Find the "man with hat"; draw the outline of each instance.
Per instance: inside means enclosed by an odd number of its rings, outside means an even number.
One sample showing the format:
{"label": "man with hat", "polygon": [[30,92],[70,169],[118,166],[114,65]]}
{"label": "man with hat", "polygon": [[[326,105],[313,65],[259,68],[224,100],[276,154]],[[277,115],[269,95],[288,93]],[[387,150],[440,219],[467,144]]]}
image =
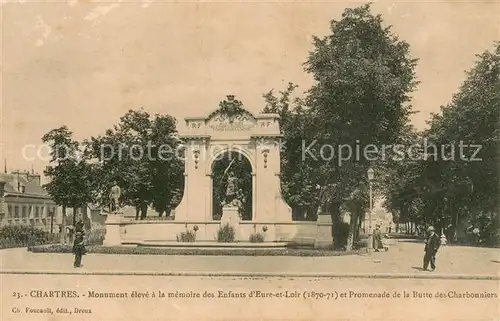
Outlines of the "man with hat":
{"label": "man with hat", "polygon": [[431,272],[435,270],[436,266],[436,261],[435,257],[438,250],[440,246],[440,239],[435,232],[434,227],[430,226],[428,229],[428,234],[425,245],[425,250],[424,248],[425,253],[423,261],[423,270],[426,271],[430,262],[431,268]]}
{"label": "man with hat", "polygon": [[83,232],[80,231],[76,233],[73,246],[73,253],[75,256],[74,265],[75,269],[81,267],[82,256],[86,254],[86,251],[84,243],[84,236]]}

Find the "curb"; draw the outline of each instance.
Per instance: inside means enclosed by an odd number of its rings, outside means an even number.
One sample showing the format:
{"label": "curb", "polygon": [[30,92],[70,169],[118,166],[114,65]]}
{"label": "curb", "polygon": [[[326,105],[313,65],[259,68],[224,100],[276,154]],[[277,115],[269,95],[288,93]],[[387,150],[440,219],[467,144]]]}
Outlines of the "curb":
{"label": "curb", "polygon": [[437,274],[429,273],[428,274],[408,273],[327,273],[274,272],[245,272],[219,271],[215,272],[199,271],[87,271],[83,270],[71,271],[65,271],[49,270],[45,271],[13,270],[1,270],[0,275],[92,275],[125,276],[165,276],[188,277],[198,276],[199,277],[261,277],[284,278],[352,278],[377,279],[431,279],[454,280],[500,280],[500,275],[447,274]]}

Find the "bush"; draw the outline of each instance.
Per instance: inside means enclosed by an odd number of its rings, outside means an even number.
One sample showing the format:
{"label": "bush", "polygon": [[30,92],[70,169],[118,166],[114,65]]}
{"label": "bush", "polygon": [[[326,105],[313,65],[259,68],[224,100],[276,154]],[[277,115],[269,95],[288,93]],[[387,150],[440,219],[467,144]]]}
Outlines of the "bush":
{"label": "bush", "polygon": [[48,232],[32,226],[28,225],[7,225],[0,228],[0,248],[4,248],[21,247],[46,244],[52,241],[50,236]]}
{"label": "bush", "polygon": [[178,235],[177,236],[177,242],[195,242],[196,238],[196,233],[193,231],[186,231],[184,232],[183,232]]}
{"label": "bush", "polygon": [[106,228],[104,226],[100,225],[96,226],[94,225],[90,231],[89,231],[87,237],[86,235],[86,240],[85,244],[90,246],[95,245],[102,245],[105,237],[106,232]]}
{"label": "bush", "polygon": [[[361,253],[358,251],[346,252],[326,250],[306,249],[225,249],[203,248],[190,248],[186,249],[178,248],[165,248],[117,246],[110,247],[100,246],[89,246],[87,249],[87,254],[102,254],[125,255],[187,255],[226,256],[290,256],[313,257],[325,257],[351,255]],[[56,244],[52,245],[41,245],[28,247],[28,251],[35,253],[64,253],[68,254],[72,253],[72,245],[65,245]]]}
{"label": "bush", "polygon": [[235,232],[234,228],[230,225],[226,224],[219,229],[217,235],[217,240],[218,242],[227,243],[231,243],[235,241]]}
{"label": "bush", "polygon": [[252,243],[260,243],[264,242],[264,236],[260,233],[254,233],[250,235],[249,241]]}

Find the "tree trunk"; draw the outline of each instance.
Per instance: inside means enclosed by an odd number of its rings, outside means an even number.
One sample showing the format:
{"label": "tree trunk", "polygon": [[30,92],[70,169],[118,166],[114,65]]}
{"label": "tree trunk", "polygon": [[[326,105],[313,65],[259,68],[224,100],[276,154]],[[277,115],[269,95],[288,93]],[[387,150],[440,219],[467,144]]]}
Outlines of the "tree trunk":
{"label": "tree trunk", "polygon": [[147,214],[147,204],[141,204],[141,220],[144,220],[146,218]]}
{"label": "tree trunk", "polygon": [[359,213],[360,212],[358,207],[356,207],[354,211],[352,211],[350,216],[349,231],[346,246],[346,251],[352,251],[355,238],[355,236],[357,228],[358,217],[360,216]]}
{"label": "tree trunk", "polygon": [[359,235],[361,227],[362,222],[364,219],[365,213],[360,212],[358,216],[357,225],[355,230],[354,241],[358,241],[359,239]]}
{"label": "tree trunk", "polygon": [[62,207],[62,216],[61,227],[60,242],[61,244],[65,244],[66,238],[66,207],[64,204]]}
{"label": "tree trunk", "polygon": [[334,249],[339,249],[343,247],[346,241],[342,232],[342,223],[340,210],[341,202],[333,202],[328,204],[327,211],[331,214],[332,220],[332,234]]}
{"label": "tree trunk", "polygon": [[140,207],[138,206],[135,207],[136,213],[135,220],[138,220],[139,219]]}
{"label": "tree trunk", "polygon": [[458,212],[454,210],[453,209],[452,216],[452,241],[455,242],[457,241],[457,233],[459,217],[458,216]]}

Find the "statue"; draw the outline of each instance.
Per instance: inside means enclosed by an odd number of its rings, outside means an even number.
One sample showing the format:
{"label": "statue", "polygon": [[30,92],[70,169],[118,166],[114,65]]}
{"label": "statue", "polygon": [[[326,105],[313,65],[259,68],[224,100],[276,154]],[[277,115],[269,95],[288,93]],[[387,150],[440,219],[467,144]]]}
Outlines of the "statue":
{"label": "statue", "polygon": [[237,206],[237,192],[238,190],[236,185],[237,181],[237,179],[233,172],[231,171],[228,176],[227,181],[226,193],[226,197],[223,203],[225,205]]}
{"label": "statue", "polygon": [[121,195],[121,190],[119,186],[117,185],[116,181],[114,181],[110,191],[111,208],[110,210],[111,212],[115,212],[118,211],[119,199]]}

